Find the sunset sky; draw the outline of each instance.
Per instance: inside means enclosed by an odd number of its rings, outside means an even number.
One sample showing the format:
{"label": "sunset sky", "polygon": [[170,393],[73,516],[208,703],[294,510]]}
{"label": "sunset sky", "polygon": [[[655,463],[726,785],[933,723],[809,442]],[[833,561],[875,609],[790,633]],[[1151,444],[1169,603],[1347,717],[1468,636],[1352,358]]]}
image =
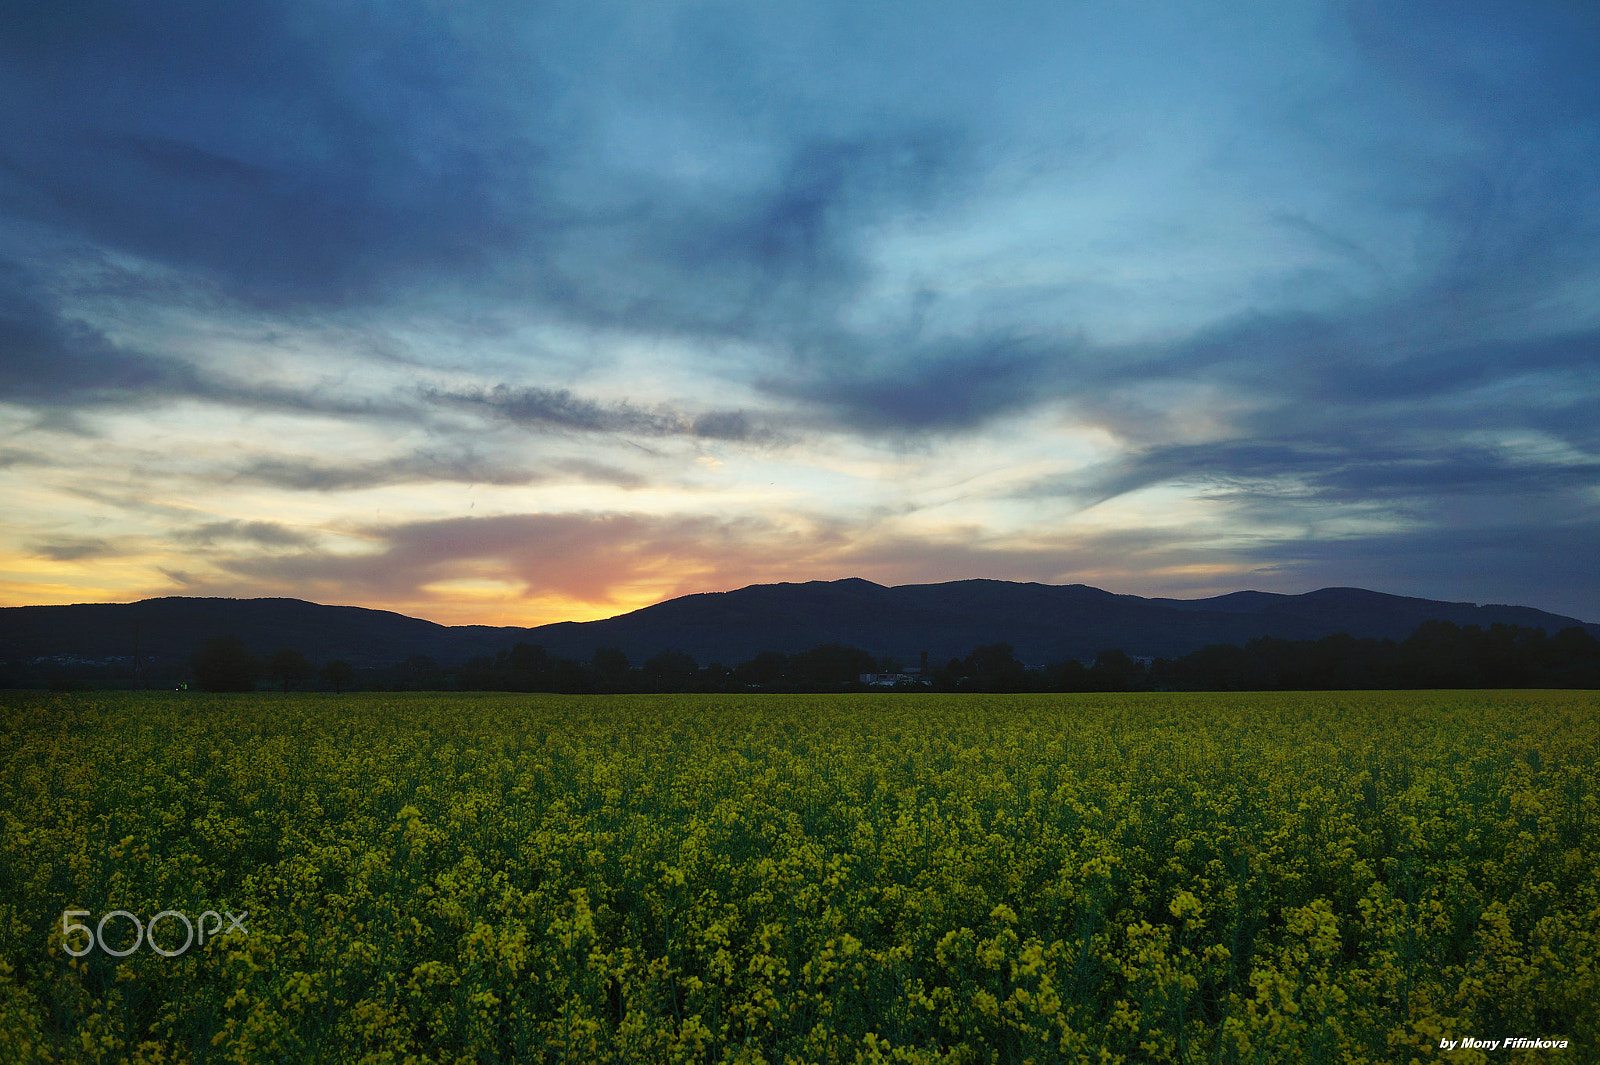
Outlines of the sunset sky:
{"label": "sunset sky", "polygon": [[985,577],[1188,598],[1248,588],[1294,593],[1337,584],[1450,600],[1520,603],[1600,622],[1600,4],[1572,2],[841,3],[63,2],[7,5],[0,45],[0,605],[119,601],[166,595],[283,596],[391,609],[447,623],[533,624],[609,616],[676,595],[768,582],[863,577],[889,585]]}

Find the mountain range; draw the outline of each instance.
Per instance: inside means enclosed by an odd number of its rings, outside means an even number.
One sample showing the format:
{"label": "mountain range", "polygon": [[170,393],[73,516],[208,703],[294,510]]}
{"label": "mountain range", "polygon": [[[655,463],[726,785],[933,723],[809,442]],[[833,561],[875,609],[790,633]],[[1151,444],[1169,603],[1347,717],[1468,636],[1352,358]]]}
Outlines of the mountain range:
{"label": "mountain range", "polygon": [[89,662],[138,657],[149,663],[184,663],[195,648],[214,635],[233,634],[258,653],[284,647],[300,650],[315,662],[340,657],[359,667],[383,667],[420,654],[446,666],[522,643],[542,645],[549,654],[587,661],[598,647],[619,647],[636,663],[664,649],[685,651],[701,662],[736,664],[768,650],[789,653],[837,642],[914,665],[923,651],[935,665],[986,644],[1009,643],[1025,664],[1089,658],[1114,647],[1135,656],[1174,657],[1213,643],[1242,643],[1259,636],[1310,640],[1341,631],[1357,637],[1402,639],[1424,620],[1483,626],[1504,623],[1555,631],[1575,625],[1600,638],[1600,626],[1526,607],[1437,601],[1351,588],[1328,588],[1297,595],[1244,591],[1194,601],[1121,595],[1087,586],[976,580],[888,587],[858,579],[755,585],[732,591],[687,595],[608,619],[534,627],[446,626],[388,611],[316,604],[294,599],[156,598],[132,603],[0,608],[0,662]]}

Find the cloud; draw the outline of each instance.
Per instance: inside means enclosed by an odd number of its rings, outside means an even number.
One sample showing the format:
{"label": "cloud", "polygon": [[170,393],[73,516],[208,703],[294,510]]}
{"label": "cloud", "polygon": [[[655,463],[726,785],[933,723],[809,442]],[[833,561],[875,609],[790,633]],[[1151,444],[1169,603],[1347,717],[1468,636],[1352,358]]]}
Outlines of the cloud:
{"label": "cloud", "polygon": [[406,483],[449,482],[496,485],[526,485],[568,479],[635,489],[646,483],[641,476],[592,460],[564,460],[548,463],[543,469],[533,470],[472,454],[442,454],[418,453],[378,461],[340,465],[297,460],[263,459],[235,472],[235,478],[293,490],[332,492]]}
{"label": "cloud", "polygon": [[1296,501],[1365,504],[1403,503],[1419,505],[1458,496],[1481,496],[1496,499],[1553,495],[1577,500],[1600,483],[1600,460],[1575,461],[1564,453],[1506,447],[1465,446],[1450,440],[1407,447],[1337,443],[1312,437],[1304,440],[1258,440],[1154,448],[1085,474],[1033,483],[1016,493],[1030,498],[1049,493],[1076,496],[1086,507],[1155,485],[1180,484],[1209,488],[1213,498],[1272,499],[1285,511]]}
{"label": "cloud", "polygon": [[530,605],[553,597],[570,604],[635,606],[680,594],[786,580],[830,579],[846,572],[887,584],[934,583],[967,575],[1040,582],[1101,581],[1126,591],[1130,583],[1151,591],[1194,583],[1212,589],[1220,569],[1236,575],[1249,571],[1249,562],[1213,546],[1189,531],[1128,529],[1087,534],[1067,531],[1028,538],[1001,535],[975,528],[952,528],[933,535],[910,536],[873,521],[851,521],[790,514],[765,518],[584,512],[510,515],[403,523],[363,529],[374,549],[356,555],[317,550],[236,555],[216,561],[228,577],[209,581],[214,590],[228,591],[230,578],[259,590],[315,590],[322,600],[337,602],[407,602],[427,614],[433,586],[482,581],[516,590],[504,594]]}
{"label": "cloud", "polygon": [[[888,344],[889,360],[887,366],[861,367],[860,361],[818,357],[814,369],[790,379],[771,379],[763,383],[769,392],[805,400],[824,408],[835,425],[865,433],[970,431],[998,418],[1058,397],[1075,349],[1072,345],[1032,342],[996,335],[969,341],[917,347],[906,353]],[[839,337],[838,349],[861,348],[861,342]]]}
{"label": "cloud", "polygon": [[[1322,151],[1336,144],[1339,164],[1361,168],[1371,196],[1419,234],[1413,256],[1386,267],[1367,244],[1384,236],[1350,228],[1361,223],[1357,200],[1341,204],[1338,175],[1324,175],[1319,187],[1332,199],[1316,214],[1265,206],[1267,219],[1291,219],[1379,279],[1366,296],[1343,295],[1324,308],[1304,309],[1263,288],[1249,312],[1188,329],[1174,339],[1112,346],[1016,339],[1016,322],[1002,317],[962,340],[844,332],[804,342],[821,351],[790,375],[770,374],[770,391],[821,405],[837,424],[869,432],[971,431],[1042,402],[1065,400],[1139,447],[1161,442],[1176,431],[1166,409],[1130,401],[1131,394],[1160,382],[1213,387],[1261,411],[1231,427],[1267,449],[1283,424],[1317,422],[1333,436],[1335,420],[1387,415],[1444,429],[1462,421],[1556,420],[1594,445],[1592,419],[1547,416],[1554,402],[1587,412],[1596,388],[1592,367],[1599,347],[1591,292],[1600,281],[1600,187],[1592,178],[1592,151],[1600,144],[1600,97],[1586,80],[1600,53],[1570,22],[1594,22],[1553,7],[1524,12],[1511,35],[1525,51],[1497,67],[1499,53],[1483,37],[1496,38],[1505,16],[1471,4],[1472,18],[1459,23],[1453,6],[1423,5],[1403,19],[1377,15],[1382,5],[1352,4],[1340,8],[1356,29],[1357,57],[1409,87],[1431,84],[1439,96],[1424,113],[1406,111],[1406,96],[1368,83],[1334,103],[1284,117],[1308,127]],[[1508,403],[1494,389],[1544,374],[1544,399]],[[1241,136],[1267,133],[1274,151],[1291,151],[1306,128],[1241,131]],[[1442,71],[1438,66],[1482,61],[1488,68],[1476,74]],[[1227,247],[1214,247],[1205,261],[1226,264]]]}
{"label": "cloud", "polygon": [[512,388],[502,384],[486,390],[451,394],[435,393],[431,398],[442,399],[466,406],[484,408],[519,425],[557,428],[596,432],[628,432],[649,435],[665,435],[682,431],[683,423],[678,417],[662,412],[642,410],[626,403],[606,405],[577,397],[567,390],[548,390],[536,388]]}
{"label": "cloud", "polygon": [[[1050,583],[1084,583],[1122,593],[1203,596],[1246,588],[1297,593],[1328,585],[1355,584],[1389,592],[1447,599],[1530,604],[1593,620],[1586,598],[1600,507],[1553,518],[1539,531],[1491,515],[1471,527],[1346,530],[1312,538],[1282,528],[1246,530],[1213,521],[1163,527],[1061,528],[1018,534],[971,526],[909,532],[891,520],[846,520],[789,514],[759,518],[588,512],[508,515],[398,523],[357,530],[372,548],[358,554],[337,554],[311,546],[269,543],[270,550],[208,554],[209,576],[190,569],[168,575],[190,594],[291,594],[327,602],[371,604],[459,622],[484,621],[487,612],[507,622],[528,624],[603,616],[683,594],[765,583],[859,576],[887,585],[940,582],[971,577]],[[248,539],[249,531],[223,522],[214,542]]]}
{"label": "cloud", "polygon": [[[1191,578],[1199,562],[1218,569],[1219,553],[1199,536],[1169,529],[1123,529],[1112,531],[1055,530],[1023,536],[1000,534],[977,527],[946,529],[932,535],[910,536],[890,530],[855,530],[840,547],[838,560],[845,570],[887,585],[942,582],[972,576],[1021,582],[1098,584],[1123,592],[1144,588],[1183,587]],[[1222,566],[1236,574],[1244,567],[1237,559],[1224,560]]]}
{"label": "cloud", "polygon": [[[325,602],[402,604],[426,617],[454,611],[452,585],[495,586],[494,608],[536,623],[615,613],[678,595],[764,583],[860,576],[885,584],[934,583],[971,576],[1050,583],[1088,583],[1147,594],[1193,589],[1196,595],[1232,590],[1259,568],[1246,551],[1216,544],[1215,530],[1127,529],[1015,537],[972,528],[952,528],[930,535],[910,535],[876,523],[787,515],[780,518],[723,518],[625,513],[551,513],[414,522],[362,529],[374,549],[358,554],[333,554],[322,550],[240,554],[215,560],[223,575],[202,579],[184,573],[188,588],[204,587],[209,593],[306,594]],[[1296,579],[1292,574],[1276,578],[1279,587]]]}
{"label": "cloud", "polygon": [[624,402],[604,403],[579,397],[565,389],[515,388],[501,384],[473,391],[424,393],[428,399],[471,409],[483,409],[520,427],[645,436],[686,436],[733,441],[772,441],[778,437],[773,431],[756,427],[743,411],[711,411],[692,417],[659,405],[649,410]]}
{"label": "cloud", "polygon": [[[873,276],[864,233],[876,224],[957,196],[973,163],[963,135],[950,125],[923,128],[879,124],[853,135],[803,131],[777,149],[787,157],[776,177],[713,203],[664,185],[650,188],[651,199],[628,217],[629,226],[613,243],[624,263],[601,259],[583,265],[553,293],[557,299],[584,291],[565,305],[598,321],[705,336],[774,341],[787,347],[801,337],[838,330],[840,317]],[[643,278],[644,287],[623,279]]]}
{"label": "cloud", "polygon": [[1489,0],[1426,0],[1398,10],[1376,0],[1343,0],[1337,7],[1369,62],[1427,101],[1448,111],[1468,114],[1480,124],[1518,126],[1533,134],[1591,117],[1600,106],[1600,89],[1592,75],[1600,53],[1600,14],[1588,5],[1557,2],[1533,3],[1514,13]]}
{"label": "cloud", "polygon": [[316,552],[287,555],[237,557],[220,563],[228,573],[274,587],[322,589],[342,601],[380,597],[417,602],[429,600],[429,584],[475,579],[509,582],[523,589],[524,597],[557,596],[589,603],[608,603],[640,583],[669,589],[668,594],[757,573],[764,558],[783,567],[772,547],[783,541],[795,542],[774,525],[754,518],[666,517],[636,514],[564,513],[445,519],[371,528],[364,533],[380,546],[372,553],[342,556]]}
{"label": "cloud", "polygon": [[748,417],[740,410],[702,413],[690,423],[690,433],[698,438],[731,441],[744,441],[772,437],[770,433],[753,427]]}
{"label": "cloud", "polygon": [[205,586],[204,580],[186,571],[167,567],[158,567],[158,571],[172,583],[182,589],[189,590],[204,590]]}
{"label": "cloud", "polygon": [[101,539],[73,537],[60,537],[34,544],[32,549],[38,556],[55,561],[79,561],[110,556],[118,553],[111,543]]}
{"label": "cloud", "polygon": [[[14,215],[183,272],[257,305],[282,308],[380,303],[439,279],[538,303],[572,320],[652,331],[748,336],[832,316],[870,271],[858,237],[861,227],[945,196],[964,169],[963,135],[955,124],[889,116],[838,96],[831,107],[800,105],[808,89],[774,84],[768,71],[728,61],[687,71],[676,62],[618,71],[615,49],[639,46],[628,9],[583,19],[485,5],[468,11],[407,4],[309,11],[271,0],[108,11],[72,0],[9,21],[0,34],[10,73],[0,76],[14,119],[0,135],[0,187]],[[639,123],[635,139],[660,137],[647,126],[663,99],[698,95],[704,152],[732,139],[773,163],[721,168],[716,194],[657,159],[619,159],[618,124]],[[749,81],[762,81],[789,121],[776,127],[748,111]],[[695,14],[667,13],[674,40]],[[723,33],[766,33],[754,17]]]}
{"label": "cloud", "polygon": [[180,534],[181,539],[197,544],[210,545],[220,541],[234,541],[251,543],[267,547],[306,547],[316,542],[314,537],[276,522],[234,520],[207,523]]}
{"label": "cloud", "polygon": [[[307,14],[291,4],[250,0],[220,8],[188,3],[113,10],[70,0],[8,20],[3,39],[9,73],[0,80],[13,107],[0,144],[0,184],[16,211],[88,238],[216,279],[257,300],[343,300],[419,270],[469,269],[491,249],[505,246],[523,220],[500,207],[502,195],[537,179],[537,153],[483,88],[470,47],[443,16],[413,6]],[[515,67],[495,67],[491,77],[516,78]],[[530,68],[523,87],[534,90]]]}
{"label": "cloud", "polygon": [[136,401],[152,394],[192,392],[199,388],[198,374],[183,361],[128,351],[85,322],[66,316],[25,268],[0,257],[0,400],[33,404],[93,404]]}
{"label": "cloud", "polygon": [[1250,553],[1262,571],[1305,587],[1343,583],[1422,597],[1535,606],[1590,622],[1600,621],[1600,612],[1589,590],[1600,584],[1600,558],[1592,547],[1600,538],[1600,508],[1591,506],[1539,524],[1501,519],[1471,528],[1434,527],[1359,536],[1311,539],[1285,539],[1260,545]]}
{"label": "cloud", "polygon": [[416,419],[418,404],[405,398],[361,393],[360,389],[281,385],[230,373],[220,366],[203,366],[174,355],[154,353],[115,338],[107,328],[65,310],[67,283],[0,255],[0,401],[22,405],[40,412],[42,427],[81,433],[88,431],[73,417],[76,409],[149,408],[174,399],[196,399],[223,406],[259,411],[368,418],[377,420]]}
{"label": "cloud", "polygon": [[[1220,555],[1185,537],[1134,554],[1130,539],[1064,539],[1074,509],[1169,485],[1275,567],[1354,565],[1273,553],[1284,527],[1332,537],[1333,517],[1411,531],[1415,541],[1371,540],[1377,552],[1527,531],[1527,544],[1590,513],[1600,467],[1600,195],[1592,163],[1600,149],[1600,16],[1585,5],[1338,1],[1143,21],[1063,4],[993,12],[941,7],[425,4],[306,6],[287,0],[121,7],[69,0],[20,8],[0,25],[0,416],[15,420],[0,467],[64,460],[28,433],[92,431],[109,463],[126,441],[160,432],[176,454],[234,455],[190,484],[248,501],[261,485],[323,495],[405,483],[646,485],[621,454],[740,444],[739,468],[696,483],[702,517],[525,515],[506,526],[426,522],[377,530],[370,559],[269,539],[280,513],[218,506],[241,519],[192,533],[245,590],[308,581],[429,598],[434,583],[490,578],[529,588],[565,579],[539,559],[566,558],[584,595],[692,586],[779,571],[824,576],[920,559],[920,573],[1162,574],[1176,582],[1190,563],[1249,573],[1248,549]],[[994,521],[955,540],[891,536],[872,516],[918,509],[902,482],[826,497],[827,486],[906,450],[993,466],[975,484],[1040,474],[1020,500],[972,499]],[[243,442],[287,421],[314,415],[317,441],[340,421],[363,420],[374,443],[297,456]],[[735,485],[779,485],[810,518],[775,519]],[[582,460],[523,459],[527,436],[561,437]],[[107,482],[66,470],[61,487],[85,500]],[[1072,437],[1071,455],[1023,435],[1023,425]],[[222,418],[238,418],[241,435],[216,453]]]}
{"label": "cloud", "polygon": [[53,464],[47,457],[37,453],[23,449],[11,448],[0,448],[0,469],[23,465],[34,466],[47,466]]}

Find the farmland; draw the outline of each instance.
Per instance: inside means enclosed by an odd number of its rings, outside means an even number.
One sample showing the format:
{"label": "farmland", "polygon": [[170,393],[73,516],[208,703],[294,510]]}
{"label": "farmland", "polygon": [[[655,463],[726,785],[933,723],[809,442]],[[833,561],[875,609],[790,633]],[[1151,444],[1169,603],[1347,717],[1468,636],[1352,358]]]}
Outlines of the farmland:
{"label": "farmland", "polygon": [[[0,694],[0,1060],[15,1061],[276,1062],[1236,1062],[1595,1061],[1600,1053],[1600,700],[1593,691],[1243,693],[1239,694],[715,696]],[[1440,1050],[1440,1039],[1567,1039],[1569,1050]],[[184,925],[208,913],[244,918],[183,950]]]}

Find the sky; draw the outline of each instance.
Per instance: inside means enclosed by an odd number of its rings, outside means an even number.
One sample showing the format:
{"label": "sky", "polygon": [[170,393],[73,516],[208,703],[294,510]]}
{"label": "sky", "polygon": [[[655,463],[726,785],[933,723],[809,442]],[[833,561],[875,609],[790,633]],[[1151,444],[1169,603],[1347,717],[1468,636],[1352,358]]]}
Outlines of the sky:
{"label": "sky", "polygon": [[860,577],[890,585],[993,577],[1174,597],[1351,586],[1452,601],[1515,603],[1600,621],[1600,5],[1476,0],[1048,3],[374,2],[0,2],[0,605],[129,601],[156,596],[283,596],[388,609],[452,624],[530,625],[610,616],[678,595],[763,583]]}

